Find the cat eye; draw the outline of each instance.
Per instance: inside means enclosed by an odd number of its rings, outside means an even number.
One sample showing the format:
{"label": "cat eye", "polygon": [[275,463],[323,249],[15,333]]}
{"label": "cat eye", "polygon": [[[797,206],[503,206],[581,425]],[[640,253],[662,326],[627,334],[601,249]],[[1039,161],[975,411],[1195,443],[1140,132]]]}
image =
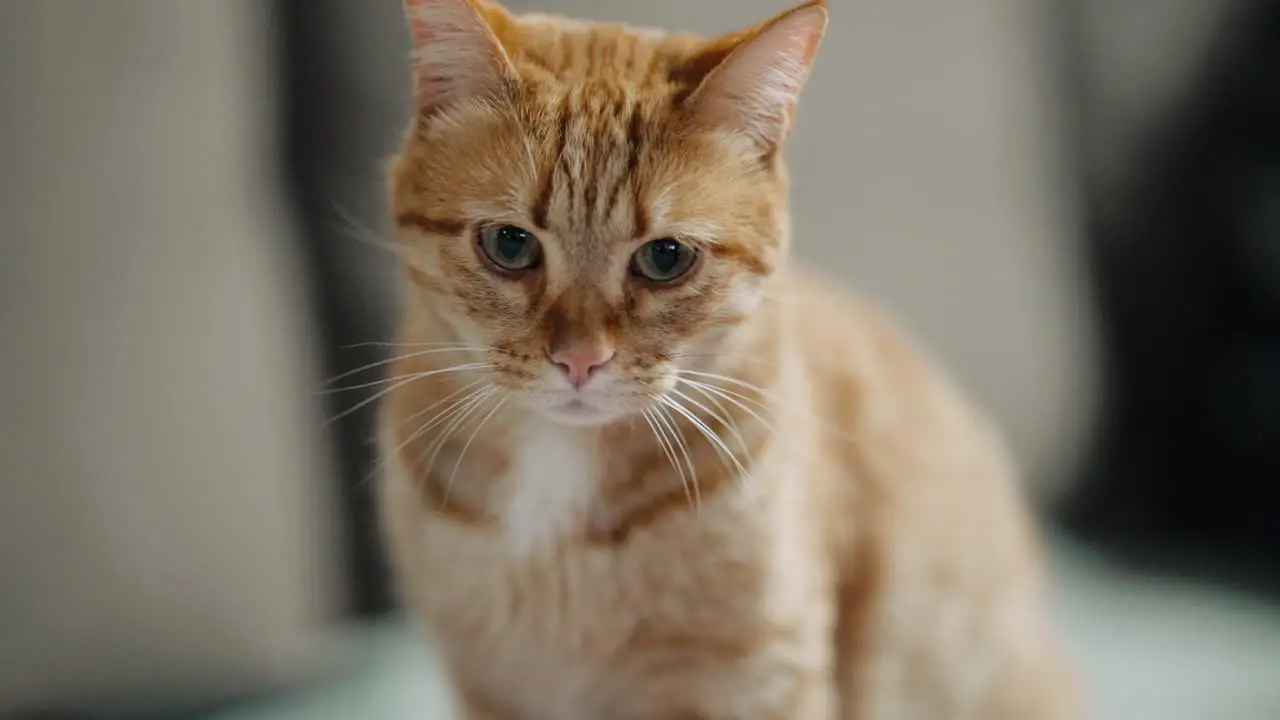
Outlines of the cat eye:
{"label": "cat eye", "polygon": [[533,234],[518,227],[510,225],[482,227],[478,233],[477,240],[482,253],[487,260],[500,271],[509,272],[518,272],[534,268],[539,264],[542,258],[541,245]]}
{"label": "cat eye", "polygon": [[698,257],[697,252],[688,246],[672,238],[664,238],[648,242],[639,248],[632,257],[631,268],[632,274],[656,285],[671,283],[681,278],[691,269]]}

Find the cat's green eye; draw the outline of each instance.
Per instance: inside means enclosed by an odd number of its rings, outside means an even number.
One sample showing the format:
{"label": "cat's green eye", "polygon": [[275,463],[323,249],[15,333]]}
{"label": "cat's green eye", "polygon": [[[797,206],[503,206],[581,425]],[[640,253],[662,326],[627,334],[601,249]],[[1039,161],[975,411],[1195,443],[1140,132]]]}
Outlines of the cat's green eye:
{"label": "cat's green eye", "polygon": [[675,282],[687,274],[696,262],[698,255],[694,249],[672,238],[664,238],[648,242],[641,246],[632,257],[631,266],[632,274],[649,282],[657,284],[666,284]]}
{"label": "cat's green eye", "polygon": [[531,269],[537,266],[542,258],[541,245],[533,234],[518,227],[510,225],[484,226],[478,232],[477,241],[484,258],[497,269],[504,272],[518,272]]}

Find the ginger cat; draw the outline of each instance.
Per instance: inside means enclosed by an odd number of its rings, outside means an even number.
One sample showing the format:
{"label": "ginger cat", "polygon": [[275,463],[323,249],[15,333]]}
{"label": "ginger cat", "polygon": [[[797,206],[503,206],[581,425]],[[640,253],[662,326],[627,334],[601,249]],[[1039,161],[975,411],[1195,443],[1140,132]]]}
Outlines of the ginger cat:
{"label": "ginger cat", "polygon": [[466,720],[1039,720],[1075,718],[1074,691],[1042,608],[1038,543],[1004,450],[987,422],[924,355],[881,314],[789,266],[788,180],[782,154],[800,92],[828,20],[823,1],[809,2],[748,31],[713,39],[543,16],[515,16],[484,0],[404,0],[414,45],[416,117],[390,173],[391,201],[405,256],[408,304],[382,414],[381,439],[387,471],[379,489],[387,544],[406,601],[442,650]]}

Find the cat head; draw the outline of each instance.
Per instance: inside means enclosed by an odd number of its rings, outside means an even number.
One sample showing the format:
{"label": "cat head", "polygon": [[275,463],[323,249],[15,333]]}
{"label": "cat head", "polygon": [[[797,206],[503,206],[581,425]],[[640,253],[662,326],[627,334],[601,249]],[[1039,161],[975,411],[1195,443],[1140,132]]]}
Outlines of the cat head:
{"label": "cat head", "polygon": [[488,379],[516,402],[566,424],[602,424],[639,411],[676,386],[680,369],[719,352],[763,302],[767,280],[784,262],[789,242],[787,179],[780,155],[828,16],[821,0],[802,5],[749,30],[712,40],[545,16],[513,16],[494,3],[477,0],[403,0],[413,43],[415,119],[390,173],[392,205],[413,290],[421,299],[408,312],[432,312],[459,341],[482,347],[495,368]]}

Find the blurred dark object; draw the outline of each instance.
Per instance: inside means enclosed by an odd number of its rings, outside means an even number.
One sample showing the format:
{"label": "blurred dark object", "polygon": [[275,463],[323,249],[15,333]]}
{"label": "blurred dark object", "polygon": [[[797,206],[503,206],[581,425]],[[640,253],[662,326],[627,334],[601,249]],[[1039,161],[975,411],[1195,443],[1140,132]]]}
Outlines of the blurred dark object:
{"label": "blurred dark object", "polygon": [[[385,37],[402,37],[398,7],[388,12],[367,12],[367,5],[336,0],[278,0],[275,6],[284,88],[283,143],[286,180],[306,244],[301,253],[311,261],[311,289],[317,313],[325,376],[331,378],[387,359],[392,332],[392,256],[374,246],[389,235],[354,218],[381,218],[383,176],[376,159],[389,156],[408,109],[392,104],[408,86],[402,46],[386,44]],[[328,411],[339,467],[340,496],[349,540],[350,608],[356,616],[378,615],[393,607],[386,567],[383,563],[373,503],[372,473],[375,469],[374,425],[377,403],[369,401],[386,385],[372,385],[351,391],[330,393]],[[367,385],[382,378],[384,367],[341,379],[341,386]],[[370,87],[369,76],[382,78],[398,91],[378,92],[382,86]]]}
{"label": "blurred dark object", "polygon": [[1067,63],[1074,71],[1081,180],[1086,201],[1097,305],[1104,341],[1106,385],[1101,429],[1081,487],[1066,516],[1070,527],[1140,562],[1157,562],[1165,569],[1275,592],[1280,572],[1280,4],[1274,1],[1138,3],[1146,13],[1134,31],[1160,25],[1160,16],[1183,11],[1205,31],[1203,53],[1186,41],[1165,48],[1169,62],[1182,66],[1163,102],[1138,123],[1108,123],[1110,106],[1125,102],[1124,83],[1109,82],[1107,74],[1124,68],[1090,58],[1107,15],[1134,12],[1096,2],[1065,0],[1074,34]]}

